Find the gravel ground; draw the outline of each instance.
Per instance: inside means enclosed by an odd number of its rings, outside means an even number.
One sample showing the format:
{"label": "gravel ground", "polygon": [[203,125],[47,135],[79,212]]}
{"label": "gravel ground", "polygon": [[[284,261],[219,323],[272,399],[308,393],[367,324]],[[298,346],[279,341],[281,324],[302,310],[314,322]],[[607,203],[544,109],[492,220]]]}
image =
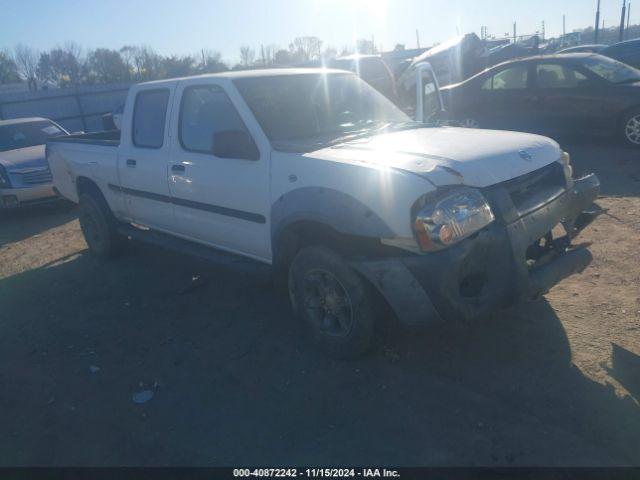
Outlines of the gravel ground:
{"label": "gravel ground", "polygon": [[595,261],[581,274],[564,281],[539,302],[518,305],[479,324],[394,332],[372,356],[355,362],[333,362],[306,346],[285,301],[273,288],[266,270],[248,262],[217,265],[141,245],[133,246],[124,257],[105,263],[88,255],[72,208],[48,207],[3,216],[0,225],[0,465],[308,465],[375,464],[404,465],[640,465],[640,153],[597,144],[570,146],[576,171],[596,170],[603,183],[601,205],[610,210],[579,238],[591,243]]}

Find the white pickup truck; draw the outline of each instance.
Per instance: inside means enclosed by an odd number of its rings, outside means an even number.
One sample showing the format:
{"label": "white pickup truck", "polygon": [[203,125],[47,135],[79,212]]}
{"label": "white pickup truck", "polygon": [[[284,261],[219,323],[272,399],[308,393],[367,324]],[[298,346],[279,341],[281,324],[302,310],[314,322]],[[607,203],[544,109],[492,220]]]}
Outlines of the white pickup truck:
{"label": "white pickup truck", "polygon": [[47,143],[47,156],[58,193],[80,205],[80,224],[91,251],[101,256],[112,256],[128,236],[196,253],[227,251],[271,265],[278,278],[286,278],[293,309],[317,344],[336,357],[352,357],[363,353],[372,343],[385,303],[405,325],[422,325],[454,318],[475,319],[518,300],[538,297],[563,278],[585,268],[592,258],[587,249],[571,246],[571,239],[599,213],[591,207],[600,187],[595,175],[573,180],[569,157],[549,138],[521,133],[431,126],[413,121],[355,75],[337,70],[290,69],[235,72],[146,83],[131,87],[124,111],[121,132],[106,132],[53,139]]}

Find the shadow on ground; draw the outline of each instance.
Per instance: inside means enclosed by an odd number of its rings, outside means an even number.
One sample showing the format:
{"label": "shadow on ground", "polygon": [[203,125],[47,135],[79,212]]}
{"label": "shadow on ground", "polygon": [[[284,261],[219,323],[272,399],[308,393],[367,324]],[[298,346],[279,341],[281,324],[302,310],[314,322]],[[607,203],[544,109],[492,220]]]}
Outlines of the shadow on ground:
{"label": "shadow on ground", "polygon": [[69,202],[54,202],[56,203],[47,204],[11,211],[0,211],[0,246],[20,241],[33,236],[50,229],[64,224],[76,217],[77,213],[74,205]]}
{"label": "shadow on ground", "polygon": [[[259,266],[239,260],[235,266],[202,265],[200,261],[141,246],[123,258],[105,264],[84,253],[0,281],[0,385],[1,463],[5,465],[288,465],[292,464],[495,465],[589,465],[640,464],[640,409],[632,397],[618,398],[612,388],[591,381],[572,365],[570,348],[561,323],[545,301],[520,306],[477,325],[398,333],[370,357],[356,362],[335,362],[312,350],[302,341],[285,299],[272,288],[268,273]],[[155,396],[145,404],[134,404],[131,395],[142,390],[152,390]]]}
{"label": "shadow on ground", "polygon": [[640,196],[640,149],[625,148],[612,145],[611,141],[568,138],[558,140],[563,148],[570,153],[575,175],[582,175],[593,172],[597,174],[601,182],[601,195],[612,196]]}

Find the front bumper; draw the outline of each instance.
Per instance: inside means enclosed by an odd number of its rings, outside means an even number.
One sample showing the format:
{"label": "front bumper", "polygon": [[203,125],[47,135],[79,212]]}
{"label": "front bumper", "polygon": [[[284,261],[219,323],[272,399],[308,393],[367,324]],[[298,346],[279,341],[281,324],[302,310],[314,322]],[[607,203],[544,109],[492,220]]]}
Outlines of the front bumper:
{"label": "front bumper", "polygon": [[21,188],[0,188],[0,210],[8,210],[31,205],[52,201],[60,198],[56,193],[52,183],[47,183]]}
{"label": "front bumper", "polygon": [[[484,229],[449,249],[424,255],[353,261],[352,265],[377,287],[402,322],[411,325],[427,324],[447,318],[459,318],[467,320],[482,316],[523,299],[531,299],[539,297],[564,278],[581,271],[590,263],[592,256],[585,247],[571,247],[571,240],[602,211],[589,209],[599,192],[599,179],[592,174],[574,181],[572,186],[552,199],[521,216],[514,214],[513,203],[499,191],[488,194],[497,220]],[[560,222],[567,232],[564,237],[552,240],[549,234]],[[542,249],[536,242],[547,237],[546,248]],[[532,259],[532,246],[541,251]]]}

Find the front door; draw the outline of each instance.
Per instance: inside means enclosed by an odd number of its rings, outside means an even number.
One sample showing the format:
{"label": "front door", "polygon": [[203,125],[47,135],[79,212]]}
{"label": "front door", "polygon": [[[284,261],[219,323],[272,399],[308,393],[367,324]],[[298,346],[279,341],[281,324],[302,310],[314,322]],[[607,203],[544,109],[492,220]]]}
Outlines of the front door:
{"label": "front door", "polygon": [[483,80],[476,98],[479,124],[480,128],[490,128],[521,131],[528,131],[530,127],[528,113],[529,104],[527,99],[530,92],[529,75],[529,65],[525,63],[520,63],[499,70]]}
{"label": "front door", "polygon": [[[171,158],[169,185],[180,230],[189,238],[227,250],[241,252],[262,260],[270,261],[270,231],[268,221],[270,210],[269,185],[269,151],[268,142],[250,135],[246,125],[252,124],[252,131],[259,130],[254,118],[245,110],[243,118],[230,96],[239,94],[233,89],[227,90],[215,82],[194,79],[182,82],[178,85],[176,108],[179,112]],[[253,142],[257,149],[256,157],[223,158],[223,154],[214,155],[214,135],[226,132],[240,133]],[[236,101],[240,108],[248,109],[238,97]]]}

